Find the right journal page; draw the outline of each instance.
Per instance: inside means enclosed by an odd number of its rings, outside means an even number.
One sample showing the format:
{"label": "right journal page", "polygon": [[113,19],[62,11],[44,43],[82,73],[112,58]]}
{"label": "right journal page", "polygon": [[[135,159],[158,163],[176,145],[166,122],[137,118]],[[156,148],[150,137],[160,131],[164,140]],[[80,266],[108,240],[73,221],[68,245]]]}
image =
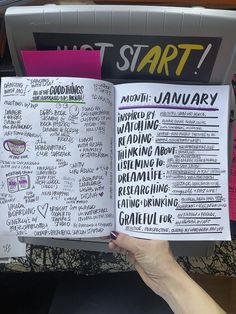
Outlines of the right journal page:
{"label": "right journal page", "polygon": [[228,204],[228,133],[229,111],[229,86],[205,86],[179,85],[155,83],[130,83],[115,86],[116,120],[115,177],[115,194],[116,230],[136,237],[152,239],[181,240],[230,240],[230,234]]}

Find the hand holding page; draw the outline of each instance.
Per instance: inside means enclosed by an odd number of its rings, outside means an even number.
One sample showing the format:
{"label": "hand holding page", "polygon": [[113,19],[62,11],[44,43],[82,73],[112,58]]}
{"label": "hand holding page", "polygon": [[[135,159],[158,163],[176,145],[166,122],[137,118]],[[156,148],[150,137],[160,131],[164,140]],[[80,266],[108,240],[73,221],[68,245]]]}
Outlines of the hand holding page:
{"label": "hand holding page", "polygon": [[230,240],[228,204],[228,162],[227,155],[229,108],[229,86],[196,86],[144,83],[135,83],[116,85],[103,81],[87,79],[22,77],[24,78],[3,78],[1,88],[0,126],[1,133],[0,160],[1,187],[0,198],[0,234],[9,235],[78,238],[84,237],[107,236],[112,229],[139,237],[172,240]]}

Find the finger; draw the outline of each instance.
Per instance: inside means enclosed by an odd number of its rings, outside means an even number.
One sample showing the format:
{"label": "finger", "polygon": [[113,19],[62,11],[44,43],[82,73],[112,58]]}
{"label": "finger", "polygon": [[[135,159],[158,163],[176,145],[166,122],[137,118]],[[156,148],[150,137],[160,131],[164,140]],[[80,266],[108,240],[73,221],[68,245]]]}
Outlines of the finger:
{"label": "finger", "polygon": [[114,242],[110,241],[108,245],[109,246],[109,250],[110,249],[119,253],[120,253],[121,249],[121,248],[118,247]]}
{"label": "finger", "polygon": [[111,236],[113,243],[114,243],[119,247],[128,251],[129,251],[134,254],[138,251],[138,241],[141,241],[134,238],[122,233],[118,233],[113,231],[112,233],[111,231]]}
{"label": "finger", "polygon": [[116,244],[115,246],[115,242],[114,244],[111,240],[108,244],[109,249],[114,250],[115,250]]}
{"label": "finger", "polygon": [[121,248],[116,245],[114,244],[116,243],[111,242],[110,241],[108,245],[110,249],[118,253],[123,255],[127,255],[128,253],[127,251]]}

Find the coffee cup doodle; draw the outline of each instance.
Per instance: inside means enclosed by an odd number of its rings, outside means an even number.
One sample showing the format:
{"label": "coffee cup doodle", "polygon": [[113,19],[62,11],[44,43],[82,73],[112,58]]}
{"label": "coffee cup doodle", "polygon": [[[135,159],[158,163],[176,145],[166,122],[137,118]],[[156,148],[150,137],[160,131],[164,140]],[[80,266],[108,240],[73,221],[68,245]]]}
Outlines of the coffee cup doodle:
{"label": "coffee cup doodle", "polygon": [[10,152],[14,155],[20,155],[25,152],[26,147],[26,143],[24,141],[16,139],[8,139],[3,142],[3,146],[5,150]]}

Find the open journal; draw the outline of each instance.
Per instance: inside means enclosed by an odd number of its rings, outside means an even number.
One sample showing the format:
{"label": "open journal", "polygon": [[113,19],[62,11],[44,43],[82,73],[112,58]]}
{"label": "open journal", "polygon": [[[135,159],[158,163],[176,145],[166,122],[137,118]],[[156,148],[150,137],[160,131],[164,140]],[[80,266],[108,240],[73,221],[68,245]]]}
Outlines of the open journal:
{"label": "open journal", "polygon": [[199,86],[152,83],[134,83],[115,85],[108,82],[90,79],[38,77],[8,77],[1,80],[0,132],[1,136],[0,155],[0,235],[10,235],[42,237],[78,238],[107,236],[113,230],[126,233],[136,237],[173,240],[230,240],[228,205],[228,134],[229,110],[229,86]]}

